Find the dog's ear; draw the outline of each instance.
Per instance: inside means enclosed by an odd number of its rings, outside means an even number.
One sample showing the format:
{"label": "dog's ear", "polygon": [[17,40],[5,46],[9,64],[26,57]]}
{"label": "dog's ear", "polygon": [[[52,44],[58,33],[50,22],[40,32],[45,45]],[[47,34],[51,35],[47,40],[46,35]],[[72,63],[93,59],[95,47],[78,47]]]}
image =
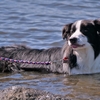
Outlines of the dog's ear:
{"label": "dog's ear", "polygon": [[94,19],[94,23],[97,31],[97,33],[100,37],[100,19],[96,19],[95,21]]}
{"label": "dog's ear", "polygon": [[67,24],[63,27],[62,31],[62,35],[63,39],[67,39],[68,38],[68,34],[70,34],[71,27],[73,23],[69,23],[71,24]]}

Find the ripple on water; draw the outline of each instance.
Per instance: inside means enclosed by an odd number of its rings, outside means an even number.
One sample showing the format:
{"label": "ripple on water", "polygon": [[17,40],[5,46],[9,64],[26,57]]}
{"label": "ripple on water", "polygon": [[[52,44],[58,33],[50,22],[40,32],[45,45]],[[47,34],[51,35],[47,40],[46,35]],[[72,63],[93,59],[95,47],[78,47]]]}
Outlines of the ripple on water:
{"label": "ripple on water", "polygon": [[[75,21],[81,19],[95,19],[100,17],[99,13],[100,9],[100,2],[97,1],[99,0],[83,0],[85,1],[79,0],[72,0],[70,1],[62,0],[51,0],[2,0],[0,2],[0,46],[3,46],[17,44],[22,44],[27,45],[33,48],[48,48],[58,46],[62,46],[64,42],[62,39],[61,34],[62,28],[65,24],[74,22]],[[24,72],[20,73],[16,73],[10,74],[4,73],[6,74],[0,73],[0,89],[1,89],[14,85],[28,86],[32,88],[35,88],[51,92],[51,93],[64,95],[77,100],[88,100],[99,100],[100,96],[100,91],[99,93],[100,87],[100,81],[99,74],[91,75],[84,75],[64,77],[63,75],[49,74],[43,74],[32,72]]]}

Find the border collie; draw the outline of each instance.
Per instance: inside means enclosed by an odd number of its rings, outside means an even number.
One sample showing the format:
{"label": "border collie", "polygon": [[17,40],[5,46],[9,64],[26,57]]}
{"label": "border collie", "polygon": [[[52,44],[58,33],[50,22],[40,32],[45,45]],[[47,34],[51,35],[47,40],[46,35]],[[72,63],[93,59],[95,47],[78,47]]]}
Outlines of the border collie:
{"label": "border collie", "polygon": [[70,53],[69,56],[69,63],[63,63],[63,68],[65,68],[65,72],[67,72],[67,73],[72,75],[75,74],[87,74],[100,73],[100,21],[99,19],[97,20],[79,20],[73,23],[68,24],[64,26],[62,34],[63,36],[63,38],[67,40],[65,45],[64,48],[64,53],[63,58],[66,57],[66,52],[68,52],[68,51],[67,47],[72,48]]}
{"label": "border collie", "polygon": [[4,72],[7,71],[19,71],[22,69],[28,71],[26,70],[31,70],[45,72],[61,73],[65,73],[70,75],[79,74],[86,74],[99,73],[100,71],[100,34],[99,36],[100,30],[100,20],[80,20],[73,23],[65,25],[62,31],[63,40],[64,39],[66,39],[66,41],[63,47],[64,48],[56,47],[48,49],[35,49],[29,48],[25,46],[18,45],[14,46],[1,47],[0,50],[0,56],[12,59],[29,61],[33,62],[35,61],[40,62],[44,62],[49,61],[52,63],[49,65],[44,65],[40,64],[36,65],[23,63],[15,63],[7,61],[0,61],[0,70]]}

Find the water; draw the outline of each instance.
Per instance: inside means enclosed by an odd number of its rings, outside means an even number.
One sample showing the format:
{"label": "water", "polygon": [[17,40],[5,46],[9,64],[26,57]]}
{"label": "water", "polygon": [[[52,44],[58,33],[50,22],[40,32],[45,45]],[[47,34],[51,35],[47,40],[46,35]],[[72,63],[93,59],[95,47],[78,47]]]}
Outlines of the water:
{"label": "water", "polygon": [[[79,0],[70,0],[72,1],[64,0],[1,0],[0,3],[0,46],[4,46],[16,44],[23,44],[33,48],[48,48],[58,46],[62,46],[64,42],[64,40],[62,40],[61,33],[62,28],[65,24],[73,22],[80,19],[95,19],[100,17],[99,10],[100,12],[100,4],[99,0],[83,0],[85,1]],[[100,77],[99,79],[100,74],[90,75],[84,75],[76,76],[64,77],[64,75],[48,74],[43,74],[32,72],[25,72],[21,73],[5,74],[1,73],[0,76],[0,89],[1,89],[14,85],[30,86],[29,87],[43,90],[48,91],[55,94],[59,94],[67,96],[81,100],[83,99],[88,100],[92,99],[93,100],[99,100],[100,96],[100,91],[99,93],[100,87]]]}

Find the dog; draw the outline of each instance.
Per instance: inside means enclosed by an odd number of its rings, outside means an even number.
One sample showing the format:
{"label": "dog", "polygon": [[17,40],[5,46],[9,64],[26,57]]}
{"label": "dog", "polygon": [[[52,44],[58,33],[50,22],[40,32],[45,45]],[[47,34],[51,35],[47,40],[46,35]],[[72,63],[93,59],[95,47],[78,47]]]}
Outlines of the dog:
{"label": "dog", "polygon": [[10,46],[2,47],[0,49],[0,57],[2,57],[11,59],[16,60],[21,60],[35,62],[51,62],[51,63],[47,65],[48,64],[35,64],[19,63],[15,63],[10,61],[0,60],[0,71],[3,72],[13,72],[25,70],[26,71],[36,71],[46,73],[51,73],[49,72],[56,73],[63,73],[62,62],[61,60],[62,56],[61,51],[61,47],[54,47],[47,49],[36,49],[30,48],[26,46],[20,45],[12,45],[14,46]]}
{"label": "dog", "polygon": [[71,75],[82,74],[87,74],[100,73],[100,19],[96,19],[98,20],[79,20],[73,23],[68,24],[64,26],[62,33],[63,39],[66,39],[66,42],[64,47],[63,58],[66,57],[66,52],[68,52],[67,48],[72,48],[69,55],[69,62],[67,63],[63,63],[63,67],[67,73]]}
{"label": "dog", "polygon": [[2,47],[0,49],[0,57],[3,57],[16,60],[22,60],[34,62],[44,62],[48,61],[52,62],[48,65],[42,64],[35,64],[19,63],[9,62],[11,61],[0,60],[0,68],[1,72],[8,72],[25,70],[26,71],[37,71],[45,73],[58,73],[71,75],[84,74],[88,74],[99,73],[100,71],[100,21],[99,19],[97,20],[79,20],[73,23],[72,23],[65,25],[63,29],[62,30],[62,35],[63,39],[66,39],[65,43],[63,47],[54,47],[47,49],[37,49],[31,48],[21,45],[10,46]]}

